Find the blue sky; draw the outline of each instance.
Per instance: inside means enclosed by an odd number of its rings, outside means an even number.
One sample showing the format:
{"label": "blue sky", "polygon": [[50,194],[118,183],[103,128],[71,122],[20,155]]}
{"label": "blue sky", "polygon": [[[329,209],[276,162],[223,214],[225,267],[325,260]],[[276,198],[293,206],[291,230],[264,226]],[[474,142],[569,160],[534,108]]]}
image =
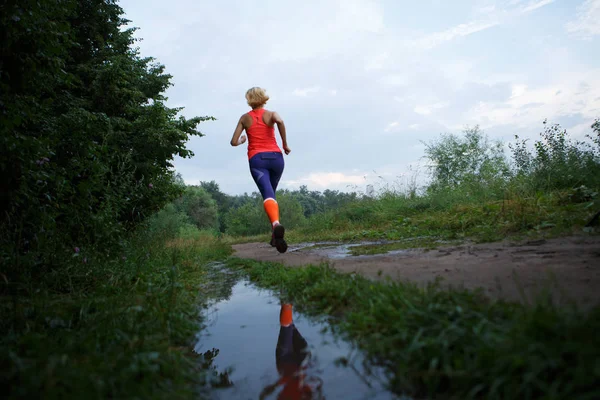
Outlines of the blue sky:
{"label": "blue sky", "polygon": [[286,157],[286,167],[280,187],[292,189],[304,184],[314,190],[335,189],[364,191],[367,184],[402,186],[419,171],[418,179],[426,178],[423,141],[429,142],[443,133],[460,133],[464,127],[478,125],[492,138],[509,142],[516,134],[525,138],[538,137],[544,119],[564,125],[574,137],[582,138],[600,112],[600,0],[475,0],[471,1],[317,0],[296,1],[266,0],[259,3],[242,0],[201,1],[193,0],[121,0],[126,16],[139,31],[141,55],[155,57],[173,76],[174,86],[167,91],[168,105],[185,107],[184,116],[211,115],[219,119],[199,126],[205,137],[192,139],[188,144],[195,158],[175,161],[176,169],[190,185],[215,179],[226,193],[235,194],[256,191],[248,170],[245,146],[233,148],[228,144],[239,117],[248,110],[243,94],[252,86],[264,86],[271,98],[266,108],[278,111],[286,123],[291,154]]}

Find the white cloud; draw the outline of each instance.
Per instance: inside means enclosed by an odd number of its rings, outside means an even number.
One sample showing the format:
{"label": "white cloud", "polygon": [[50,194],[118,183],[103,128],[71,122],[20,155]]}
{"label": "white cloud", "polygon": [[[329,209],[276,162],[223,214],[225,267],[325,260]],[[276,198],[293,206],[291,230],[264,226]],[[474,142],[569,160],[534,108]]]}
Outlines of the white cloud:
{"label": "white cloud", "polygon": [[355,185],[364,183],[365,179],[364,175],[347,175],[343,173],[335,172],[314,172],[305,177],[295,180],[290,180],[285,183],[288,186],[307,185],[313,187],[315,186],[322,189],[336,186],[338,187],[342,185]]}
{"label": "white cloud", "polygon": [[438,110],[444,108],[448,106],[448,103],[444,102],[438,102],[440,103],[436,103],[427,105],[418,105],[412,110],[416,113],[425,116],[432,114],[433,111]]}
{"label": "white cloud", "polygon": [[514,98],[518,97],[524,94],[527,89],[527,85],[514,84],[512,87],[511,99]]}
{"label": "white cloud", "polygon": [[567,23],[566,28],[568,32],[584,39],[589,39],[593,36],[600,35],[600,0],[587,0],[577,8],[577,19]]}
{"label": "white cloud", "polygon": [[467,36],[493,27],[499,24],[499,21],[489,20],[491,21],[472,21],[467,23],[463,23],[443,31],[430,34],[418,39],[413,40],[407,43],[409,47],[414,47],[420,49],[431,49],[445,42],[449,42],[457,38]]}
{"label": "white cloud", "polygon": [[393,130],[399,126],[401,124],[397,121],[395,121],[391,123],[384,129],[385,132],[389,132]]}
{"label": "white cloud", "polygon": [[431,110],[429,107],[425,106],[417,106],[414,108],[414,112],[418,114],[426,116],[427,115],[431,114]]}
{"label": "white cloud", "polygon": [[566,128],[570,136],[577,140],[585,140],[587,134],[588,136],[591,132],[591,124],[589,121],[584,123],[574,125]]}
{"label": "white cloud", "polygon": [[301,97],[306,97],[310,94],[317,93],[320,91],[320,87],[316,86],[312,87],[311,87],[299,89],[298,88],[293,91],[293,95]]}
{"label": "white cloud", "polygon": [[524,6],[521,10],[522,13],[527,13],[535,10],[550,4],[554,2],[556,0],[537,0],[535,1],[531,1],[528,5]]}
{"label": "white cloud", "polygon": [[368,0],[337,0],[338,10],[336,17],[329,25],[330,30],[335,32],[351,30],[378,33],[384,29],[383,17],[383,13],[376,1]]}
{"label": "white cloud", "polygon": [[[468,36],[491,28],[499,25],[508,20],[513,20],[517,17],[531,12],[550,4],[556,0],[534,0],[523,6],[515,8],[510,8],[510,6],[515,6],[522,2],[521,0],[508,2],[509,8],[497,8],[496,4],[486,5],[475,10],[475,14],[479,14],[484,19],[479,19],[459,24],[445,30],[429,34],[422,37],[405,42],[407,47],[428,50],[455,39]],[[588,0],[592,2],[598,0]]]}
{"label": "white cloud", "polygon": [[470,122],[479,124],[484,128],[492,126],[507,125],[513,125],[519,127],[534,126],[547,118],[556,120],[561,117],[578,115],[590,122],[600,114],[600,100],[598,88],[600,88],[600,70],[592,69],[584,73],[565,77],[559,82],[533,88],[522,85],[514,85],[510,99],[500,103],[480,102],[465,113],[462,118]]}
{"label": "white cloud", "polygon": [[409,79],[408,76],[399,74],[394,74],[392,75],[387,75],[381,78],[380,82],[387,85],[396,86],[403,86],[409,83]]}
{"label": "white cloud", "polygon": [[367,62],[365,66],[365,70],[369,71],[370,70],[375,70],[382,69],[385,64],[390,58],[390,54],[388,51],[384,51],[384,52],[376,55],[367,60]]}

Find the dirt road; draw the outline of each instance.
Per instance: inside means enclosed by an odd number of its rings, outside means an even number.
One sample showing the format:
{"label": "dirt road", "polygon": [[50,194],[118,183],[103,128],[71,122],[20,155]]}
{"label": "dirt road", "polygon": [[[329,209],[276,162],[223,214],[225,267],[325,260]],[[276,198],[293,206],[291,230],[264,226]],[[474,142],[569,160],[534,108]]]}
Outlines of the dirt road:
{"label": "dirt road", "polygon": [[[287,253],[280,254],[266,243],[234,244],[235,256],[263,261],[277,262],[292,267],[327,262],[338,271],[348,273],[356,272],[370,279],[381,280],[389,277],[394,280],[408,280],[421,286],[442,277],[442,284],[451,287],[482,288],[489,297],[517,301],[530,301],[544,289],[550,289],[555,299],[562,303],[571,299],[586,308],[600,303],[600,237],[573,236],[564,238],[516,243],[506,242],[440,247],[434,250],[411,249],[386,254],[366,256],[352,256],[347,253],[348,245],[332,244],[316,247],[311,244],[291,245]],[[521,286],[525,299],[521,293]]]}

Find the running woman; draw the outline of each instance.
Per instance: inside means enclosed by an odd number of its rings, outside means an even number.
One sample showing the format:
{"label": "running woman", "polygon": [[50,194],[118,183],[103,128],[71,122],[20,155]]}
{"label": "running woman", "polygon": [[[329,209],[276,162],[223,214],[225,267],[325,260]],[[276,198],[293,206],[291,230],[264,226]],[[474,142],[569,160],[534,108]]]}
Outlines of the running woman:
{"label": "running woman", "polygon": [[276,199],[276,190],[284,168],[284,161],[282,153],[275,140],[275,124],[281,136],[283,149],[287,156],[291,151],[287,144],[286,131],[283,120],[276,112],[267,110],[263,108],[269,98],[264,89],[257,87],[253,87],[247,91],[245,96],[248,104],[253,110],[241,116],[236,127],[230,143],[234,146],[238,146],[246,142],[246,136],[241,136],[244,130],[248,137],[248,155],[250,172],[262,196],[264,208],[272,226],[272,236],[270,244],[281,253],[285,253],[288,247],[284,239],[285,229],[279,220],[279,208]]}

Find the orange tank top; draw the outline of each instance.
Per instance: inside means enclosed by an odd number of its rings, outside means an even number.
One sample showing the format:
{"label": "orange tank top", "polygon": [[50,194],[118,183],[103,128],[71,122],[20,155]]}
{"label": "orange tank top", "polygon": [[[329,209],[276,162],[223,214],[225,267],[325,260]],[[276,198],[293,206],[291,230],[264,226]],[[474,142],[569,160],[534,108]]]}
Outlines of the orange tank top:
{"label": "orange tank top", "polygon": [[265,124],[263,120],[265,109],[261,108],[250,111],[248,115],[252,118],[253,122],[251,126],[246,131],[248,138],[248,159],[252,158],[256,154],[264,152],[281,152],[281,151],[277,144],[275,137],[275,129]]}

